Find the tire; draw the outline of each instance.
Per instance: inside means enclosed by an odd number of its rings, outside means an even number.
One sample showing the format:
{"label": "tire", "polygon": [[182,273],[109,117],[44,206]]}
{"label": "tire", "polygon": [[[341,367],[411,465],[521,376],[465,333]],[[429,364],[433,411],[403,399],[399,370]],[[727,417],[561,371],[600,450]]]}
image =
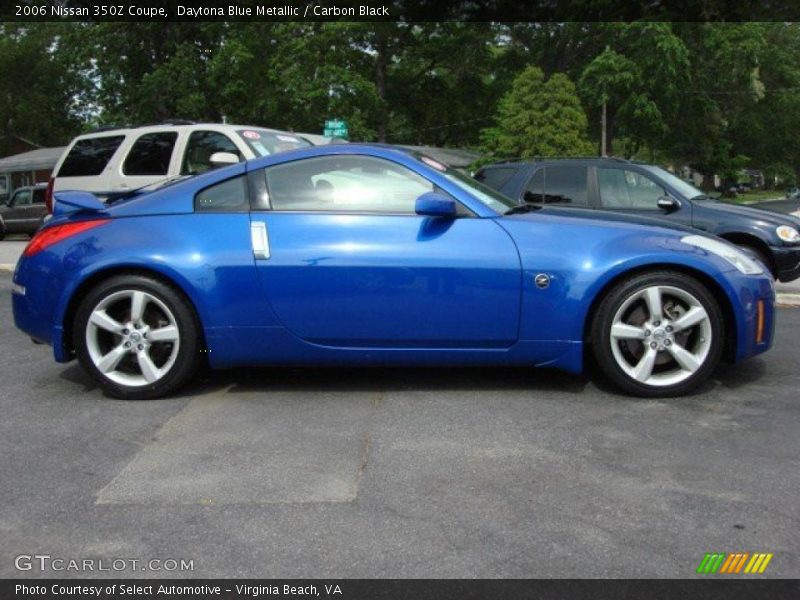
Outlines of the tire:
{"label": "tire", "polygon": [[594,359],[602,371],[618,388],[632,395],[649,398],[672,397],[687,394],[706,381],[720,362],[724,345],[724,319],[720,306],[707,287],[692,277],[679,272],[663,270],[640,274],[619,283],[609,290],[599,304],[591,322],[589,344]]}
{"label": "tire", "polygon": [[202,341],[200,323],[189,301],[173,287],[153,278],[139,275],[120,275],[101,282],[84,297],[77,310],[73,325],[73,341],[79,363],[110,396],[128,400],[152,399],[167,395],[184,385],[194,374],[201,361]]}

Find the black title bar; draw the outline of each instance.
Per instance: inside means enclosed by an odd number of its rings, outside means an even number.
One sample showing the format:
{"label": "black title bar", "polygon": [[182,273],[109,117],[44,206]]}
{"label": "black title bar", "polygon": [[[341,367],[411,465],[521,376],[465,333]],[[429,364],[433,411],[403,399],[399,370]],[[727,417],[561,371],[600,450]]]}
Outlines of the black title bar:
{"label": "black title bar", "polygon": [[795,0],[388,0],[203,0],[197,3],[188,0],[0,0],[0,21],[147,21],[160,22],[219,21],[473,21],[529,22],[562,21],[771,21],[780,22],[800,20],[800,4]]}
{"label": "black title bar", "polygon": [[0,580],[0,597],[4,600],[84,600],[88,599],[111,600],[135,599],[140,600],[260,600],[318,598],[334,600],[469,600],[473,599],[536,600],[560,599],[571,600],[633,599],[662,600],[723,600],[749,599],[793,600],[799,597],[800,581],[792,580],[711,578],[700,577],[690,580],[335,580],[235,580],[231,579],[205,580],[122,580],[84,579]]}

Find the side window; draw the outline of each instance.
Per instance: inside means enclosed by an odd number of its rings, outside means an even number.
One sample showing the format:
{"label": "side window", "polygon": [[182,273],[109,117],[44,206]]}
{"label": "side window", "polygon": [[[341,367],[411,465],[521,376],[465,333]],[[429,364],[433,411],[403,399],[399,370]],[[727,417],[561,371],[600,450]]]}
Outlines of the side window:
{"label": "side window", "polygon": [[40,188],[33,191],[33,201],[32,199],[33,204],[45,204],[45,189]]}
{"label": "side window", "polygon": [[122,171],[125,175],[152,176],[167,175],[170,161],[177,136],[177,132],[169,132],[165,131],[145,134],[139,137],[133,145],[124,162]]}
{"label": "side window", "polygon": [[57,177],[66,177],[95,176],[102,173],[109,161],[125,138],[125,136],[105,136],[99,137],[82,139],[75,142],[58,171]]}
{"label": "side window", "polygon": [[539,168],[532,176],[527,185],[523,195],[523,200],[528,203],[540,203],[544,202],[544,192],[545,168]]}
{"label": "side window", "polygon": [[548,166],[544,171],[544,192],[543,199],[545,203],[564,203],[573,206],[587,206],[588,200],[587,187],[588,183],[586,167],[576,166]]}
{"label": "side window", "polygon": [[27,206],[31,204],[31,190],[22,190],[16,193],[15,193],[11,204],[15,207]]}
{"label": "side window", "polygon": [[598,173],[598,181],[602,207],[612,209],[657,210],[657,199],[665,194],[663,188],[647,177],[635,171],[624,169],[617,169],[599,168]]}
{"label": "side window", "polygon": [[242,159],[242,155],[234,143],[224,134],[212,131],[195,131],[189,136],[181,167],[181,174],[190,175],[203,173],[214,168],[209,160],[214,153],[223,152],[233,153]]}
{"label": "side window", "polygon": [[209,211],[230,212],[247,210],[248,206],[247,190],[244,175],[242,175],[216,184],[197,193],[195,197],[195,211]]}
{"label": "side window", "polygon": [[499,190],[513,175],[517,169],[510,167],[496,167],[492,168],[486,168],[482,169],[475,174],[475,179],[496,190]]}
{"label": "side window", "polygon": [[434,187],[432,183],[407,168],[390,161],[371,157],[350,155],[312,158],[274,166],[265,170],[270,203],[273,210],[338,211],[358,212],[414,213],[416,200],[423,193],[433,191]]}

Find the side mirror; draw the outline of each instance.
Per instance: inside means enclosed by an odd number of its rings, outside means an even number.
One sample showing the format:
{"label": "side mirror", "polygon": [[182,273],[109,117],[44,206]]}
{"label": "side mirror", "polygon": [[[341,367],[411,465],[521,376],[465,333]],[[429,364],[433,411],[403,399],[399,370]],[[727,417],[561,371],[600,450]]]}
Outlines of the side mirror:
{"label": "side mirror", "polygon": [[218,167],[236,164],[240,162],[239,158],[236,154],[229,152],[216,152],[211,155],[209,161],[214,167]]}
{"label": "side mirror", "polygon": [[456,202],[451,198],[443,194],[435,192],[428,192],[418,197],[416,201],[415,208],[416,214],[434,217],[442,217],[451,218],[456,216],[457,212]]}
{"label": "side mirror", "polygon": [[681,207],[680,202],[676,199],[669,196],[662,196],[658,198],[657,203],[658,208],[667,212],[672,212]]}

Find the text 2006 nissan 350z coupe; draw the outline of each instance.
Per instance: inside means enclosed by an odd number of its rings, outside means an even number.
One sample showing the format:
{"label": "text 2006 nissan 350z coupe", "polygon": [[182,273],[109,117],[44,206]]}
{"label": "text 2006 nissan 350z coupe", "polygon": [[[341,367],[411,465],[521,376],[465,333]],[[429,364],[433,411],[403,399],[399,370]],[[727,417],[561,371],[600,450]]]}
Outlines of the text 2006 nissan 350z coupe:
{"label": "text 2006 nissan 350z coupe", "polygon": [[721,359],[737,362],[769,349],[774,327],[774,287],[761,265],[729,243],[694,231],[641,223],[610,215],[607,220],[520,205],[427,157],[387,146],[341,145],[299,150],[256,159],[176,182],[105,205],[86,192],[58,192],[55,214],[28,245],[14,275],[13,300],[16,325],[35,340],[52,345],[57,362],[76,359],[113,396],[136,399],[164,396],[186,383],[203,360],[213,369],[247,365],[511,365],[548,366],[579,373],[590,359],[624,392],[657,398],[687,393],[709,377]]}

